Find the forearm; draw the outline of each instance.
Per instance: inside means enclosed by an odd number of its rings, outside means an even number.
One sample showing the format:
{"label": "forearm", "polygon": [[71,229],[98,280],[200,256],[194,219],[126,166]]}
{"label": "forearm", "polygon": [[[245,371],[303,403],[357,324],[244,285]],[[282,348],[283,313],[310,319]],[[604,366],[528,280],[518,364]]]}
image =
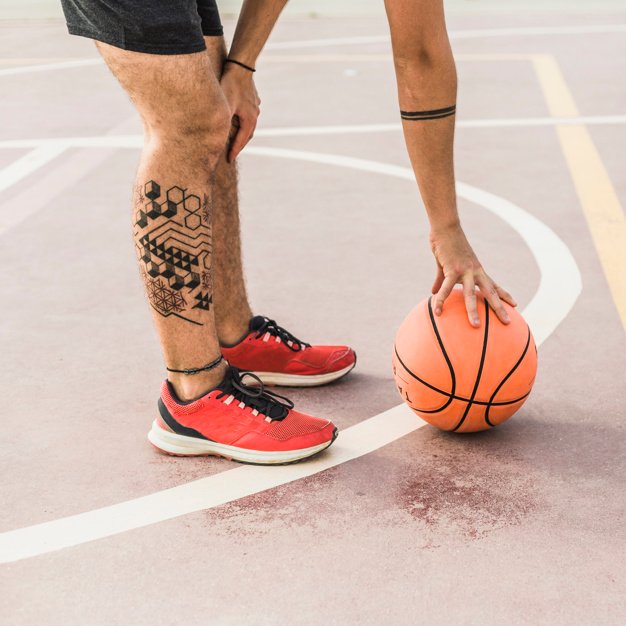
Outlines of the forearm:
{"label": "forearm", "polygon": [[[457,80],[455,66],[446,31],[441,0],[386,0],[386,7],[391,31],[400,110],[407,112],[429,112],[449,108],[456,103]],[[406,145],[422,198],[424,202],[432,229],[436,230],[458,225],[453,158],[455,115],[439,116],[415,114],[402,121]]]}
{"label": "forearm", "polygon": [[229,53],[229,57],[254,68],[258,57],[266,42],[287,0],[244,0]]}

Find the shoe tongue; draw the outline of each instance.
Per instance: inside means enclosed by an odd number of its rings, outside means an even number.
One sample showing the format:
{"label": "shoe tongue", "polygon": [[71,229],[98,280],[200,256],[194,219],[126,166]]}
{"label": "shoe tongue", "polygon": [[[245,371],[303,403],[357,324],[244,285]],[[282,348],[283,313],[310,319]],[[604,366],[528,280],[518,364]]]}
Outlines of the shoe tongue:
{"label": "shoe tongue", "polygon": [[[282,419],[288,414],[288,409],[280,403],[268,402],[267,398],[259,398],[249,397],[245,400],[247,405],[262,411],[266,415],[273,419]],[[230,365],[223,380],[215,389],[229,393],[237,394],[238,392],[229,385],[230,381],[235,377],[240,377],[242,372]]]}
{"label": "shoe tongue", "polygon": [[259,315],[257,315],[252,318],[249,323],[249,329],[252,331],[256,331],[261,328],[266,321],[266,317]]}

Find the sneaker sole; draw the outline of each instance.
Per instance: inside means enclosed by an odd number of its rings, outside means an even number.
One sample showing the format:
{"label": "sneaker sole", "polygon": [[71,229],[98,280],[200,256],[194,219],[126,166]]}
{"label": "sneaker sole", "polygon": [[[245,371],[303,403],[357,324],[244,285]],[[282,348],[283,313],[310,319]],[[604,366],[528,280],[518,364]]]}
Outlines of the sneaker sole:
{"label": "sneaker sole", "polygon": [[163,429],[154,421],[148,435],[149,442],[160,451],[175,456],[219,456],[242,463],[260,465],[279,465],[296,463],[321,452],[330,446],[337,439],[338,432],[335,427],[332,439],[328,442],[311,447],[302,449],[285,451],[258,451],[221,444],[211,441],[177,434]]}
{"label": "sneaker sole", "polygon": [[[337,371],[324,374],[314,375],[299,375],[285,374],[273,372],[251,372],[260,378],[263,384],[273,386],[296,387],[308,387],[321,386],[337,380],[347,375],[356,366],[356,362],[347,367]],[[253,384],[252,382],[245,384]]]}

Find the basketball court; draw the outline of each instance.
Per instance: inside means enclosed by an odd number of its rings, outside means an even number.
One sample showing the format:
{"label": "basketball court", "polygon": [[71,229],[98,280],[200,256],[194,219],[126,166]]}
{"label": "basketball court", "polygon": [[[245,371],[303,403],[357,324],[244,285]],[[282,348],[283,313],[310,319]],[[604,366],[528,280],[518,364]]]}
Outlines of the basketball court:
{"label": "basketball court", "polygon": [[[294,7],[279,22],[255,74],[263,104],[258,134],[240,159],[242,226],[248,287],[255,312],[271,316],[308,341],[353,345],[360,359],[354,373],[327,388],[289,390],[298,408],[333,420],[341,431],[333,447],[305,463],[279,467],[244,466],[218,458],[176,458],[158,454],[146,441],[164,371],[135,264],[129,221],[129,194],[141,144],[141,126],[129,102],[88,41],[69,36],[54,12],[10,13],[0,23],[0,261],[2,267],[0,493],[0,622],[8,624],[619,624],[625,615],[624,526],[626,342],[626,239],[624,153],[626,138],[626,10],[611,2],[545,5],[541,10],[452,2],[448,23],[459,75],[456,163],[461,219],[487,272],[514,294],[539,346],[539,368],[534,391],[517,415],[497,429],[466,436],[437,431],[402,405],[390,370],[394,333],[409,310],[429,293],[434,273],[426,219],[407,159],[397,113],[396,91],[386,21],[378,3],[348,3],[334,14]],[[236,22],[224,18],[228,37]]]}

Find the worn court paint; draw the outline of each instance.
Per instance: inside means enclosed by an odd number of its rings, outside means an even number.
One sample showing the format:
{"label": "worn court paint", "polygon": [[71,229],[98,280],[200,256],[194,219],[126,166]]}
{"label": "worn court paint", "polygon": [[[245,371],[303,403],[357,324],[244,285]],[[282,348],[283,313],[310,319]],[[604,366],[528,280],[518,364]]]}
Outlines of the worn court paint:
{"label": "worn court paint", "polygon": [[[10,202],[0,202],[0,237],[7,233],[10,229],[21,224],[46,206],[56,197],[73,186],[84,176],[102,164],[115,153],[115,148],[105,148],[97,151],[84,149],[70,156],[51,170],[38,177],[36,181],[30,182],[16,195],[11,197]],[[15,177],[7,181],[7,188],[11,185],[19,183],[20,178]]]}
{"label": "worn court paint", "polygon": [[60,155],[67,149],[65,145],[58,143],[53,143],[49,144],[41,144],[34,148],[29,152],[11,163],[0,171],[0,192],[4,191],[27,176],[39,169]]}
{"label": "worn court paint", "polygon": [[[626,331],[626,217],[610,178],[588,130],[582,123],[569,126],[556,127],[558,138],[563,152],[607,281],[623,326]],[[577,105],[557,62],[551,55],[534,55],[532,61],[550,112],[556,117],[580,115]]]}
{"label": "worn court paint", "polygon": [[[0,237],[29,218],[43,208],[54,198],[73,185],[84,176],[107,160],[115,151],[116,146],[106,146],[99,150],[90,150],[91,146],[75,146],[70,142],[44,140],[34,144],[31,152],[0,170],[0,192],[6,190],[63,154],[70,148],[75,147],[84,148],[69,156],[60,164],[29,182],[21,192],[11,198],[10,202],[3,203],[0,197]],[[135,117],[130,117],[108,131],[117,137],[119,133],[134,127]],[[110,135],[103,135],[104,139]],[[14,207],[21,207],[17,211]]]}
{"label": "worn court paint", "polygon": [[[261,467],[245,466],[135,499],[92,511],[0,534],[0,563],[12,562],[91,541],[210,508],[309,476],[372,452],[425,425],[407,406],[400,405],[342,431],[337,443],[323,454],[302,464],[278,467]],[[554,232],[536,218],[507,200],[467,184],[458,183],[458,192],[460,196],[493,212],[516,230],[528,245],[540,268],[541,280],[537,291],[524,313],[538,344],[542,343],[568,314],[581,291],[581,278],[575,261],[565,245]],[[248,148],[248,154],[318,163],[392,176],[414,182],[411,169],[384,163],[329,154],[272,148]]]}

